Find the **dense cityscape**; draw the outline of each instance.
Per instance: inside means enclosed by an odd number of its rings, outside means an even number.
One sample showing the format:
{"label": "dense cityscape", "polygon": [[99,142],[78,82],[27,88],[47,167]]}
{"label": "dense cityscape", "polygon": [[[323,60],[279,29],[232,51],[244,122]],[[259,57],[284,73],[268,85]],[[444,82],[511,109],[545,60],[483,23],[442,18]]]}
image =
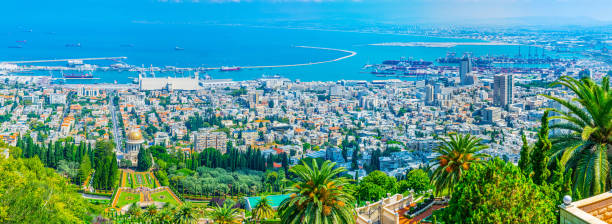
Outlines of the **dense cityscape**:
{"label": "dense cityscape", "polygon": [[[612,146],[612,94],[610,78],[612,74],[611,25],[501,25],[453,24],[330,23],[307,18],[303,20],[253,20],[238,24],[209,21],[193,27],[200,29],[235,29],[250,39],[249,33],[296,32],[308,39],[330,34],[371,38],[351,44],[322,45],[315,41],[279,49],[276,58],[307,52],[318,52],[301,61],[281,60],[261,64],[240,61],[240,57],[219,57],[219,63],[147,65],[133,62],[159,52],[145,43],[124,41],[91,48],[93,42],[78,42],[54,32],[41,33],[24,25],[0,37],[0,43],[10,42],[8,48],[0,51],[0,81],[0,223],[356,223],[360,224],[457,223],[612,223],[612,179],[608,162]],[[158,56],[179,59],[208,54],[184,41]],[[48,48],[62,56],[41,58],[33,53],[47,38],[67,42]],[[116,51],[128,56],[107,57],[91,56],[85,51]],[[221,37],[248,50],[250,46],[230,35]],[[201,4],[160,1],[148,4]],[[214,4],[254,4],[222,1]]]}

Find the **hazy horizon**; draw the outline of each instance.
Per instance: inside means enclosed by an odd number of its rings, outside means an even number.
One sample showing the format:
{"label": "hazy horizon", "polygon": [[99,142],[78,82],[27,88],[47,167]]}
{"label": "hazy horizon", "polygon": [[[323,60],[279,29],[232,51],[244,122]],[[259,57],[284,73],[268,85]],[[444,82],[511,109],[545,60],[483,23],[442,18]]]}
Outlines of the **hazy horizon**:
{"label": "hazy horizon", "polygon": [[62,25],[79,25],[83,23],[96,24],[113,24],[150,22],[159,23],[260,23],[264,24],[277,23],[318,23],[334,25],[357,25],[371,23],[394,24],[441,24],[464,25],[482,24],[555,25],[612,25],[612,4],[604,0],[589,0],[585,1],[571,0],[413,0],[406,1],[392,0],[371,1],[367,0],[195,0],[136,0],[127,2],[118,0],[68,0],[60,2],[37,0],[35,1],[11,1],[2,3],[5,12],[1,16],[4,25],[26,26],[39,24]]}

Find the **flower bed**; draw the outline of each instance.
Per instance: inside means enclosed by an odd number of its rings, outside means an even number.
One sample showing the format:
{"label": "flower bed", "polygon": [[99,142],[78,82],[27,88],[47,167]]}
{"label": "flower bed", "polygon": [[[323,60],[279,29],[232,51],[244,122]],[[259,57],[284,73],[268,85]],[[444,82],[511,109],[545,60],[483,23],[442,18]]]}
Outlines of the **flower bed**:
{"label": "flower bed", "polygon": [[431,197],[426,199],[422,202],[417,203],[416,206],[410,208],[404,215],[409,218],[413,218],[418,215],[422,213],[431,207],[435,202],[434,198]]}

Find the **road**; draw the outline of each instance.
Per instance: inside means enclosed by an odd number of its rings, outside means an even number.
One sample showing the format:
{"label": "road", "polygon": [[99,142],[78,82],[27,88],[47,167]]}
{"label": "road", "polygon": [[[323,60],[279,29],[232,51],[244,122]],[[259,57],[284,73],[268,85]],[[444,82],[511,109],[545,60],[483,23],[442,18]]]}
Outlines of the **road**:
{"label": "road", "polygon": [[115,94],[118,94],[114,91],[113,90],[109,96],[109,107],[111,115],[113,126],[112,131],[113,129],[113,137],[115,141],[116,149],[116,151],[121,152],[123,152],[122,147],[122,132],[118,126],[117,115],[116,108],[114,105],[114,98]]}

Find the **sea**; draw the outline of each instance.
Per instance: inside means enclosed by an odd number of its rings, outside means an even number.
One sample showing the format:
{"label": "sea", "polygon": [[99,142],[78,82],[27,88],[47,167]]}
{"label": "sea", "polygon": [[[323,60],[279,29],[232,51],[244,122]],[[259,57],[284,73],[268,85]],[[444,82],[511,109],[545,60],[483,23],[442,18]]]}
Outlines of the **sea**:
{"label": "sea", "polygon": [[[348,52],[310,48],[301,48],[295,46],[308,46],[346,50],[357,52],[355,56],[334,62],[303,66],[276,68],[244,69],[230,72],[208,71],[206,75],[214,79],[251,80],[266,76],[277,75],[294,80],[307,81],[364,80],[377,80],[386,78],[377,77],[362,69],[367,64],[378,64],[385,60],[408,58],[415,60],[434,61],[450,52],[454,52],[458,55],[469,53],[475,56],[492,55],[504,55],[513,56],[518,54],[519,45],[479,45],[443,47],[374,46],[370,44],[397,42],[483,42],[479,40],[435,37],[423,35],[407,35],[384,33],[339,31],[312,29],[263,27],[236,25],[181,24],[130,23],[118,26],[100,27],[17,27],[0,31],[0,61],[40,60],[49,59],[110,57],[124,56],[128,58],[121,61],[131,65],[147,67],[153,66],[202,67],[276,65],[299,64],[331,60],[348,55]],[[124,72],[95,70],[92,74],[97,78],[90,80],[67,80],[66,83],[129,83],[139,75],[135,72]],[[106,67],[119,61],[101,60],[84,62]],[[156,77],[169,76],[176,77],[192,75],[188,73],[156,73]],[[50,75],[54,77],[62,77],[59,72],[37,71],[32,75]],[[66,61],[59,63],[37,63],[32,65],[65,65]],[[567,57],[547,50],[546,55],[556,57]],[[527,47],[523,46],[522,53],[527,54]]]}

